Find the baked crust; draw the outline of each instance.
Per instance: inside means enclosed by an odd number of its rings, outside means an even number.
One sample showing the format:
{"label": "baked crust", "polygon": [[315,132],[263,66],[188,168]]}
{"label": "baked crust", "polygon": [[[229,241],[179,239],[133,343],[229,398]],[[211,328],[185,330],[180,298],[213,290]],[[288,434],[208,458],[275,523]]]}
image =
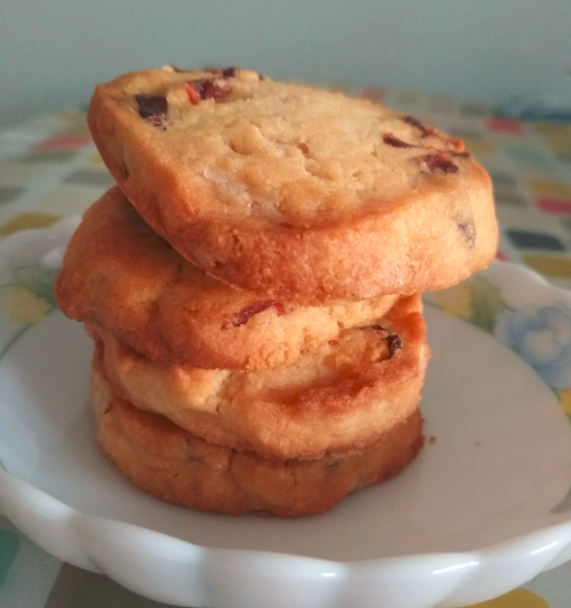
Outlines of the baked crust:
{"label": "baked crust", "polygon": [[272,300],[249,291],[239,290],[214,279],[182,257],[144,222],[118,189],[114,188],[101,197],[85,214],[82,222],[70,241],[60,273],[55,281],[55,297],[61,310],[71,318],[96,324],[136,350],[154,359],[174,361],[203,368],[246,369],[253,370],[290,365],[304,353],[316,351],[323,342],[336,339],[344,328],[367,324],[380,317],[394,304],[399,296],[386,296],[358,302],[338,301],[318,306],[306,307],[282,300]]}
{"label": "baked crust", "polygon": [[175,425],[166,418],[139,409],[113,394],[110,386],[97,372],[93,372],[91,393],[96,419],[98,442],[110,461],[139,489],[162,500],[188,507],[219,513],[238,514],[253,512],[266,516],[270,515],[292,518],[322,513],[330,509],[350,492],[395,477],[417,455],[423,444],[421,431],[422,419],[417,409],[404,421],[396,425],[375,444],[365,450],[335,455],[326,454],[322,458],[310,461],[265,459],[253,452],[246,452],[207,443]]}
{"label": "baked crust", "polygon": [[[225,370],[207,370],[166,362],[153,361],[124,346],[108,333],[90,324],[88,328],[96,343],[94,367],[110,381],[116,394],[140,408],[163,415],[191,433],[208,441],[242,450],[253,450],[263,457],[284,459],[291,458],[318,459],[326,453],[339,453],[364,449],[376,442],[396,424],[408,418],[418,405],[430,350],[425,342],[425,327],[421,312],[420,296],[402,297],[385,316],[372,326],[344,330],[336,341],[323,344],[316,353],[303,355],[293,365],[278,369],[242,372]],[[403,347],[395,351],[395,344]]]}
{"label": "baked crust", "polygon": [[[496,253],[498,235],[489,176],[464,149],[463,143],[412,119],[367,100],[349,98],[337,92],[257,78],[252,72],[239,72],[236,77],[222,78],[207,72],[153,70],[130,73],[95,89],[87,119],[97,147],[119,186],[146,221],[189,260],[223,281],[277,298],[308,304],[336,299],[358,300],[389,294],[409,294],[448,287],[487,265]],[[189,87],[208,80],[220,82],[225,94],[190,103]],[[164,99],[154,114],[141,106],[141,99]]]}

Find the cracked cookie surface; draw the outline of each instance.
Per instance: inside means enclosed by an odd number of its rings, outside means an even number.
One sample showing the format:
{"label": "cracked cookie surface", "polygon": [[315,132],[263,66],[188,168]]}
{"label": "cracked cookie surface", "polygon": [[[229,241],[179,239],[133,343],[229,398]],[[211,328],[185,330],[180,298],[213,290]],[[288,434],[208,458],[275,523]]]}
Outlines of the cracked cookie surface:
{"label": "cracked cookie surface", "polygon": [[81,224],[72,238],[55,284],[55,296],[62,311],[71,318],[95,323],[138,351],[154,359],[181,362],[203,368],[260,369],[290,365],[303,354],[316,351],[322,343],[336,339],[343,329],[365,324],[381,317],[397,300],[397,296],[384,296],[361,302],[338,301],[318,306],[305,307],[283,300],[270,299],[250,291],[236,289],[211,277],[182,257],[144,222],[116,187],[109,191],[86,212]]}
{"label": "cracked cookie surface", "polygon": [[302,356],[289,366],[277,369],[254,371],[208,370],[167,362],[154,361],[125,346],[106,332],[89,323],[88,330],[96,345],[95,362],[112,386],[114,393],[142,409],[163,415],[179,426],[209,442],[244,450],[252,450],[267,458],[321,458],[325,452],[334,453],[364,449],[377,441],[397,423],[407,418],[418,405],[430,352],[425,340],[425,328],[419,295],[401,298],[386,315],[373,325],[344,330],[337,339],[323,344],[315,353]]}

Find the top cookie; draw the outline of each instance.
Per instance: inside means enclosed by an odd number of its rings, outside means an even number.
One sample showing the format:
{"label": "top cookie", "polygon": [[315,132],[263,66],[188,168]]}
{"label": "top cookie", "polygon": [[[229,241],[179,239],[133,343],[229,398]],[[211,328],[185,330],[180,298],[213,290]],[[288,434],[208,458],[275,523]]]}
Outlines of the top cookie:
{"label": "top cookie", "polygon": [[232,68],[222,71],[187,72],[169,68],[131,73],[96,88],[89,110],[89,125],[101,155],[118,184],[144,219],[185,257],[214,276],[238,286],[307,304],[338,298],[359,299],[394,293],[407,294],[448,287],[488,264],[497,249],[497,231],[489,176],[464,149],[463,143],[408,117],[366,100],[308,86],[274,82],[255,73]]}

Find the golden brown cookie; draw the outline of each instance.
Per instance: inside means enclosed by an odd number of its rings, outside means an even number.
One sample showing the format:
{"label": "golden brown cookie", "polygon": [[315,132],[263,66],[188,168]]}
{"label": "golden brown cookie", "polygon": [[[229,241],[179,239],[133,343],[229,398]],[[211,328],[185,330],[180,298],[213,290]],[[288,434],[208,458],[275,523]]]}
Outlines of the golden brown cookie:
{"label": "golden brown cookie", "polygon": [[297,84],[274,82],[234,68],[224,71],[182,72],[170,68],[130,73],[96,88],[89,110],[89,126],[102,157],[122,190],[147,222],[189,260],[223,281],[264,294],[271,299],[314,303],[337,299],[359,300],[389,294],[409,294],[448,287],[487,265],[495,255],[498,236],[489,175],[457,141],[409,116],[405,116],[364,99],[349,98],[340,93]]}
{"label": "golden brown cookie", "polygon": [[253,452],[240,451],[223,446],[210,444],[180,428],[164,417],[141,410],[113,394],[110,386],[101,375],[93,371],[91,395],[96,417],[98,443],[115,466],[141,490],[162,500],[197,509],[230,514],[256,513],[291,518],[322,513],[330,509],[350,492],[395,477],[417,455],[423,444],[421,431],[422,419],[417,409],[407,419],[397,424],[381,437],[377,443],[363,450],[345,454],[326,454],[320,459],[308,461],[297,459],[283,460],[265,459]]}
{"label": "golden brown cookie", "polygon": [[62,311],[71,318],[95,323],[138,351],[152,358],[180,362],[204,368],[257,369],[289,365],[304,352],[313,352],[324,342],[336,339],[342,329],[369,323],[383,315],[396,300],[398,296],[386,296],[358,302],[331,302],[321,306],[305,307],[282,300],[275,300],[250,292],[236,289],[212,278],[180,256],[168,243],[153,232],[116,188],[109,191],[87,211],[67,250],[62,269],[55,282],[55,297]]}
{"label": "golden brown cookie", "polygon": [[327,453],[337,453],[364,449],[376,442],[396,424],[408,418],[417,407],[430,351],[425,342],[425,327],[421,312],[421,300],[419,295],[401,298],[383,318],[371,326],[343,330],[337,340],[322,344],[315,353],[302,355],[293,365],[277,369],[254,371],[207,370],[163,361],[154,361],[123,345],[110,334],[91,324],[88,328],[97,345],[94,365],[111,383],[116,394],[140,408],[163,415],[192,434],[208,441],[238,449],[255,451],[263,457],[283,459],[292,458],[317,459]]}

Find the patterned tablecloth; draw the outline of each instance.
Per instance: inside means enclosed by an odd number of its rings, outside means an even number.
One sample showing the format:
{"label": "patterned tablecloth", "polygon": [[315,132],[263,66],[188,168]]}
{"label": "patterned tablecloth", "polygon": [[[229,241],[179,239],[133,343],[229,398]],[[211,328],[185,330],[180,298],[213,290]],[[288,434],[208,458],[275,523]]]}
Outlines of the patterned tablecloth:
{"label": "patterned tablecloth", "polygon": [[[571,125],[543,123],[524,123],[495,116],[491,108],[485,105],[441,95],[425,95],[411,91],[385,91],[370,88],[355,92],[383,101],[386,105],[417,116],[466,141],[467,146],[492,175],[501,231],[499,258],[522,263],[538,271],[559,286],[571,288]],[[36,119],[18,128],[0,132],[0,240],[25,229],[46,227],[64,217],[83,212],[112,182],[87,132],[84,113],[65,112]],[[47,554],[28,540],[0,514],[0,608],[145,608],[164,605],[134,595],[104,576],[80,570]],[[569,608],[571,604],[571,566],[566,564],[541,575],[521,588],[479,606],[485,608]],[[0,289],[0,315],[36,314],[41,317],[42,311],[34,309],[34,295]]]}

